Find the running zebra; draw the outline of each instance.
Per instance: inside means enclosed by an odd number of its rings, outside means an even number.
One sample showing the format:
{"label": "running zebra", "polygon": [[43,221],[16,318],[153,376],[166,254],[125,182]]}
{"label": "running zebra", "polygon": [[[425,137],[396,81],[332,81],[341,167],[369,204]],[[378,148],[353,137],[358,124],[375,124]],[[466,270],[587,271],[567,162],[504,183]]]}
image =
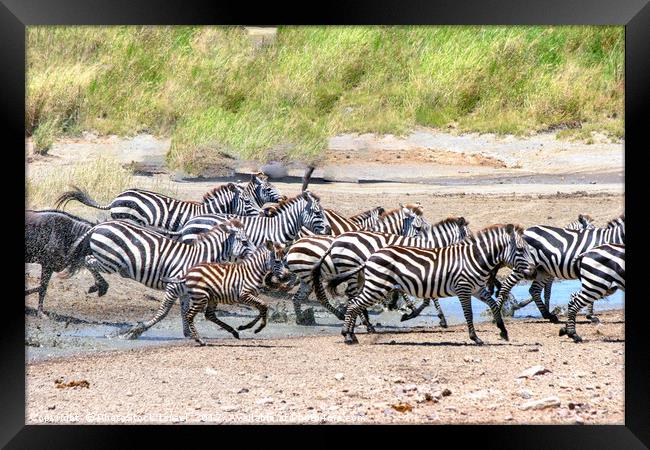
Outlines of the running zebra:
{"label": "running zebra", "polygon": [[[187,310],[183,311],[183,325],[190,330],[190,336],[202,346],[206,345],[204,340],[200,338],[194,325],[194,316],[205,309],[205,317],[232,334],[235,338],[239,339],[239,333],[216,317],[216,305],[239,303],[255,307],[259,311],[259,315],[249,323],[238,327],[238,331],[250,328],[262,319],[261,323],[253,332],[258,333],[266,326],[268,306],[257,297],[262,287],[266,285],[275,288],[281,287],[281,283],[286,281],[290,275],[284,264],[284,246],[267,241],[265,246],[261,246],[249,257],[242,262],[234,264],[217,264],[203,263],[196,265],[183,274],[174,278],[165,278],[167,285],[165,299],[152,319],[144,323],[140,323],[127,332],[131,335],[138,336],[166,316],[177,297],[189,296],[189,304]],[[275,277],[280,283],[273,282]]]}
{"label": "running zebra", "polygon": [[[179,200],[157,193],[141,189],[130,189],[123,192],[107,205],[101,205],[91,199],[87,193],[76,187],[71,191],[63,193],[56,202],[57,208],[64,208],[69,201],[76,200],[88,206],[103,210],[110,210],[111,218],[117,220],[128,220],[140,225],[152,227],[156,229],[174,231],[178,229],[190,218],[200,214],[206,214],[229,213],[244,216],[260,214],[261,209],[256,200],[263,201],[281,198],[275,189],[271,190],[265,186],[269,184],[254,175],[246,189],[232,182],[213,189],[204,195],[202,202],[186,201]],[[250,192],[252,197],[245,193]]]}
{"label": "running zebra", "polygon": [[354,330],[355,319],[360,312],[385,298],[392,290],[399,290],[418,298],[440,298],[458,296],[461,303],[471,339],[479,346],[483,343],[476,334],[472,320],[471,297],[475,296],[489,305],[502,338],[508,340],[508,335],[497,304],[489,295],[482,297],[485,285],[494,267],[503,263],[525,274],[533,273],[534,263],[527,245],[522,236],[523,229],[511,224],[490,226],[460,243],[441,248],[426,249],[419,247],[391,245],[377,250],[361,265],[349,272],[341,274],[329,281],[328,288],[334,292],[337,285],[358,273],[360,292],[348,301],[342,332],[346,344],[358,343]]}
{"label": "running zebra", "polygon": [[566,334],[576,342],[581,342],[582,338],[576,333],[575,321],[577,312],[582,308],[588,305],[593,305],[594,301],[611,294],[620,288],[625,291],[625,245],[606,244],[595,247],[579,256],[575,261],[575,268],[582,285],[580,291],[572,294],[568,307],[567,321],[566,326],[560,329],[559,335],[562,336]]}
{"label": "running zebra", "polygon": [[[238,218],[242,224],[250,242],[256,247],[264,244],[267,239],[275,242],[288,242],[296,239],[302,226],[306,227],[317,234],[327,234],[330,230],[320,203],[319,197],[309,191],[305,191],[295,197],[283,200],[274,207],[274,214],[270,216],[247,216]],[[176,232],[170,232],[169,235],[179,238],[181,242],[190,243],[196,240],[198,236],[218,224],[232,219],[233,215],[215,214],[206,214],[194,217],[187,221],[183,227]]]}
{"label": "running zebra", "polygon": [[[331,305],[324,291],[321,281],[323,277],[329,278],[343,276],[338,274],[350,273],[348,278],[342,281],[348,281],[346,295],[352,298],[358,291],[358,287],[353,277],[354,270],[362,266],[369,256],[381,248],[391,245],[399,245],[426,248],[438,248],[458,243],[471,236],[468,222],[462,217],[450,217],[431,226],[424,235],[416,237],[398,236],[393,234],[365,231],[345,233],[337,237],[324,254],[313,266],[311,279],[319,302],[330,311],[334,309]],[[342,311],[337,311],[336,314],[339,319],[343,319]],[[365,324],[371,333],[373,329],[371,325]],[[364,320],[368,314],[364,312]]]}
{"label": "running zebra", "polygon": [[162,279],[176,277],[182,272],[201,262],[218,262],[246,257],[252,250],[241,223],[236,220],[216,226],[213,230],[203,235],[192,245],[174,241],[158,233],[126,221],[115,220],[105,222],[91,228],[70,251],[71,255],[86,253],[86,266],[105,273],[118,273],[123,277],[132,279],[150,288],[164,290],[166,283]]}
{"label": "running zebra", "polygon": [[[405,304],[411,311],[402,315],[401,321],[405,321],[419,316],[424,309],[430,305],[430,299],[424,299],[418,308],[405,296],[403,296]],[[591,229],[595,228],[592,217],[586,214],[580,214],[577,219],[569,224],[566,229],[572,230]],[[549,306],[550,294],[553,280],[551,277],[544,286],[544,293],[547,310]],[[436,308],[440,322],[441,327],[446,327],[446,319],[442,310],[437,303]],[[488,284],[494,285],[498,291],[500,288],[500,282],[495,278],[499,268],[494,271],[494,276]],[[516,309],[526,306],[533,299],[531,298],[528,300],[516,305]],[[593,320],[598,318],[592,318],[593,312],[593,304],[591,304],[587,317]],[[488,288],[491,296],[495,289]],[[434,304],[438,301],[433,298]]]}
{"label": "running zebra", "polygon": [[[582,230],[569,230],[562,228],[546,226],[536,226],[526,229],[523,237],[531,248],[531,252],[537,268],[537,273],[529,291],[543,317],[554,323],[559,323],[556,315],[550,313],[541,296],[542,288],[555,278],[562,279],[577,279],[579,275],[575,263],[576,259],[583,253],[603,244],[624,244],[625,234],[624,215],[609,222],[605,228],[598,228]],[[498,300],[500,307],[508,296],[513,286],[526,275],[514,270],[503,283],[498,295]],[[550,301],[550,288],[546,293]]]}

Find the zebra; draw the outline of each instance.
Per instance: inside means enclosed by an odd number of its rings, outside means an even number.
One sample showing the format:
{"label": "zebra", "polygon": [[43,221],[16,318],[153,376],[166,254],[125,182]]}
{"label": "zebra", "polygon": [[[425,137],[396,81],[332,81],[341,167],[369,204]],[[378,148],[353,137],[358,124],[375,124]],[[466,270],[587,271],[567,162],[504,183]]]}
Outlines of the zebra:
{"label": "zebra", "polygon": [[242,225],[237,219],[217,226],[209,232],[204,234],[192,245],[174,241],[163,235],[127,221],[113,220],[96,225],[85,234],[70,251],[71,255],[86,253],[86,265],[98,271],[106,273],[118,273],[123,277],[132,279],[150,288],[161,290],[165,288],[164,278],[174,277],[200,262],[219,262],[229,259],[242,258],[253,252]]}
{"label": "zebra", "polygon": [[87,193],[77,187],[70,191],[64,192],[56,201],[57,208],[64,208],[69,201],[76,200],[90,207],[103,210],[110,210],[111,218],[117,220],[128,220],[139,225],[154,227],[158,229],[176,231],[190,218],[200,214],[231,213],[244,216],[259,214],[260,208],[253,199],[245,195],[245,188],[231,182],[215,188],[204,194],[202,202],[178,200],[155,192],[142,189],[129,189],[121,193],[107,205],[101,205],[91,199]]}
{"label": "zebra", "polygon": [[583,340],[576,332],[575,321],[577,312],[586,305],[593,305],[594,301],[612,293],[618,289],[625,290],[625,246],[618,244],[603,244],[581,254],[574,262],[576,271],[581,282],[581,290],[572,294],[568,307],[567,323],[559,332],[560,336],[567,335],[577,343]]}
{"label": "zebra", "polygon": [[[549,312],[548,308],[542,300],[540,295],[545,285],[554,278],[563,279],[577,279],[579,275],[574,261],[583,253],[588,251],[597,246],[605,244],[624,244],[625,234],[624,215],[610,221],[606,227],[581,230],[569,230],[562,228],[547,226],[536,226],[526,229],[524,233],[524,239],[531,248],[531,252],[537,268],[536,274],[529,291],[543,317],[557,324],[559,321],[556,315]],[[500,307],[508,296],[513,286],[526,276],[515,270],[503,282],[498,294],[498,302]],[[546,293],[550,300],[550,289]]]}
{"label": "zebra", "polygon": [[[319,197],[309,191],[305,191],[295,197],[283,200],[274,207],[274,213],[271,217],[263,216],[247,216],[238,218],[242,224],[250,242],[256,247],[263,245],[266,240],[271,240],[275,242],[286,242],[295,240],[302,226],[305,226],[317,234],[328,234],[329,227],[321,206]],[[169,235],[179,238],[181,242],[191,243],[202,233],[216,225],[232,219],[233,215],[211,214],[196,216],[187,221],[184,226],[176,232],[170,232]]]}
{"label": "zebra", "polygon": [[[348,272],[350,276],[346,293],[350,298],[358,291],[358,287],[352,278],[353,270],[363,265],[369,256],[381,248],[391,245],[399,245],[429,248],[443,247],[457,243],[471,236],[468,222],[462,217],[450,217],[439,222],[429,228],[427,234],[421,237],[398,236],[393,234],[365,231],[345,233],[337,237],[324,254],[313,266],[311,277],[318,300],[325,307],[329,303],[321,282],[323,270],[328,278]],[[370,332],[374,331],[373,327],[367,322],[367,313],[364,309],[364,323]],[[343,316],[342,311],[337,311],[337,317],[342,320]]]}
{"label": "zebra", "polygon": [[[572,230],[591,229],[595,228],[592,217],[586,214],[580,214],[577,219],[569,224],[566,228]],[[406,296],[404,298],[406,305],[412,311],[402,314],[401,321],[405,321],[419,316],[423,309],[429,306],[431,299],[425,299],[419,307],[415,307]],[[547,309],[550,297],[551,288],[553,279],[549,279],[544,286],[544,292]],[[441,327],[446,327],[446,319],[439,305],[436,306]],[[499,268],[494,271],[494,276],[491,281],[499,290],[500,282],[495,278]],[[516,305],[516,310],[525,306],[533,299],[531,298],[528,300]],[[591,318],[589,314],[593,314],[593,304],[591,304],[587,318]],[[492,295],[493,289],[489,289],[490,295]],[[433,299],[435,304],[437,300]]]}
{"label": "zebra", "polygon": [[398,208],[380,214],[379,223],[374,227],[372,231],[413,237],[418,235],[425,226],[429,225],[427,221],[423,218],[423,208],[419,202],[415,202],[417,203],[404,205],[400,203]]}
{"label": "zebra", "polygon": [[484,296],[483,288],[493,268],[502,263],[514,267],[519,271],[528,275],[534,270],[534,263],[527,244],[523,239],[523,228],[512,224],[489,226],[463,242],[445,247],[428,249],[410,246],[390,245],[377,250],[360,266],[329,280],[328,287],[330,291],[335,291],[337,285],[357,273],[361,290],[348,301],[342,333],[346,344],[358,344],[354,331],[355,317],[366,308],[382,300],[390,292],[396,289],[420,298],[459,296],[471,339],[478,345],[484,344],[476,334],[472,320],[471,296],[475,296],[489,305],[502,338],[508,341],[508,335],[497,304],[489,295]]}
{"label": "zebra", "polygon": [[245,197],[254,200],[257,205],[261,207],[268,203],[276,203],[287,198],[285,196],[280,194],[277,188],[270,183],[267,176],[261,172],[251,175],[251,179],[244,188]]}
{"label": "zebra", "polygon": [[[145,331],[166,316],[176,298],[185,295],[189,296],[189,304],[187,309],[183,311],[183,323],[190,331],[190,336],[203,347],[207,344],[199,336],[193,322],[195,315],[205,309],[205,317],[232,334],[235,338],[239,339],[239,333],[216,317],[216,305],[220,303],[239,303],[255,307],[259,311],[259,315],[249,323],[239,326],[238,330],[250,329],[261,319],[261,323],[253,332],[258,333],[266,326],[268,306],[256,296],[265,284],[277,288],[290,277],[284,262],[284,245],[266,241],[266,245],[260,247],[249,257],[240,263],[228,264],[199,263],[180,276],[164,279],[167,284],[165,299],[155,316],[147,322],[138,324],[128,332],[133,335],[138,335]],[[272,282],[273,277],[281,283]]]}

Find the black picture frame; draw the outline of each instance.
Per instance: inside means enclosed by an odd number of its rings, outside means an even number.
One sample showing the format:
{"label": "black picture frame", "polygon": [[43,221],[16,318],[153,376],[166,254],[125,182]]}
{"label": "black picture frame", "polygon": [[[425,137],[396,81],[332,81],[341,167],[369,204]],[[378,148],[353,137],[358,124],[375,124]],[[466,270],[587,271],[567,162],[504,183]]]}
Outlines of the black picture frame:
{"label": "black picture frame", "polygon": [[[275,1],[253,6],[245,2],[121,0],[108,1],[78,0],[2,0],[0,7],[0,41],[2,45],[2,123],[9,128],[4,141],[6,155],[23,161],[15,161],[16,168],[25,162],[18,149],[24,147],[25,65],[25,27],[31,25],[77,24],[100,25],[129,24],[429,24],[587,24],[626,25],[625,175],[625,211],[628,221],[627,242],[633,241],[627,255],[634,261],[628,266],[626,296],[633,300],[625,304],[625,426],[482,426],[411,427],[407,430],[380,426],[372,428],[371,442],[376,442],[388,433],[396,437],[424,433],[432,445],[445,442],[444,436],[455,446],[473,436],[482,448],[549,448],[624,449],[647,448],[650,443],[650,360],[644,332],[647,304],[641,296],[641,259],[644,255],[641,228],[643,209],[643,156],[647,149],[642,111],[649,104],[650,66],[650,7],[647,0],[562,0],[521,2],[516,0],[360,1],[349,4],[280,5]],[[190,427],[108,426],[25,426],[25,380],[24,311],[18,300],[18,286],[11,273],[19,280],[18,265],[19,238],[20,218],[24,211],[24,181],[19,180],[22,171],[9,169],[4,176],[17,177],[4,183],[4,205],[11,210],[3,221],[5,239],[16,251],[3,274],[15,295],[6,300],[2,330],[0,444],[12,448],[63,447],[67,448],[133,446],[135,436],[148,432],[147,440],[154,434],[161,441],[171,437],[196,439],[198,432],[232,433],[236,442],[250,442],[251,434],[247,427]],[[320,427],[302,426],[289,431],[297,442],[316,442],[320,434],[362,430],[339,426]],[[286,427],[265,427],[261,436],[267,445],[279,437],[283,446],[288,440],[277,435]],[[326,441],[331,445],[345,445],[339,439]]]}

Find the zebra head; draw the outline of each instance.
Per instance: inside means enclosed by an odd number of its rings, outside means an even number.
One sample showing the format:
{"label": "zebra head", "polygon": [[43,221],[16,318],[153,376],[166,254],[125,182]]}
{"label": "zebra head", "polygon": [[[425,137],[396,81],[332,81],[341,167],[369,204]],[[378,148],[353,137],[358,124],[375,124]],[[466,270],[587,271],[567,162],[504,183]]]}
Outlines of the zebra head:
{"label": "zebra head", "polygon": [[503,229],[508,235],[504,261],[505,264],[513,268],[513,270],[523,274],[526,277],[531,277],[535,274],[536,268],[536,264],[530,251],[530,248],[523,238],[523,228],[508,223]]}
{"label": "zebra head", "polygon": [[[286,247],[284,244],[280,244],[267,240],[265,244],[269,254],[266,267],[270,274],[281,283],[287,282],[291,277],[291,273],[287,267],[286,254]],[[271,281],[266,283],[274,287],[278,287]]]}
{"label": "zebra head", "polygon": [[228,240],[231,245],[231,250],[229,258],[232,261],[243,260],[253,254],[255,249],[253,244],[249,242],[248,237],[246,234],[243,224],[237,219],[233,219],[220,225],[221,229],[228,234]]}
{"label": "zebra head", "polygon": [[430,228],[431,225],[422,217],[422,205],[417,201],[415,204],[410,204],[404,205],[400,202],[401,213],[403,217],[402,222],[403,225],[402,230],[402,235],[409,237],[416,237],[420,235]]}
{"label": "zebra head", "polygon": [[594,229],[595,225],[593,223],[593,218],[586,214],[579,214],[578,219],[568,225],[565,229],[573,230]]}
{"label": "zebra head", "polygon": [[315,234],[329,234],[331,230],[329,223],[325,215],[324,210],[320,204],[319,198],[307,190],[302,193],[303,198],[307,201],[306,206],[301,211],[302,224]]}
{"label": "zebra head", "polygon": [[268,180],[268,177],[264,174],[260,172],[252,175],[249,184],[249,188],[258,205],[261,206],[267,203],[276,203],[286,198],[286,196],[281,195],[276,187],[271,184]]}

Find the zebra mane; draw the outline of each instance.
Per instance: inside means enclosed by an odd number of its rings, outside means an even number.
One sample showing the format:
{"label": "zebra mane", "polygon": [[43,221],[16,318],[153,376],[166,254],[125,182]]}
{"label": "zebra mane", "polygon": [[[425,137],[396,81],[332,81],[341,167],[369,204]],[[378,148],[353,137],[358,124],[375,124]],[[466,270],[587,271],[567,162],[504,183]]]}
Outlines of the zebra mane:
{"label": "zebra mane", "polygon": [[[231,182],[224,185],[219,186],[212,189],[203,195],[203,203],[215,197],[217,197],[218,193],[225,190],[229,190],[235,192],[242,188]],[[198,203],[197,201],[192,203]]]}
{"label": "zebra mane", "polygon": [[[417,204],[405,204],[404,207],[414,212],[418,216],[423,216],[423,209],[421,205]],[[388,211],[384,211],[380,216],[380,220],[385,218],[399,213],[403,209],[400,207]]]}
{"label": "zebra mane", "polygon": [[625,214],[621,214],[620,216],[610,220],[606,225],[605,228],[609,228],[611,226],[617,226],[615,225],[621,222],[624,224],[625,220]]}
{"label": "zebra mane", "polygon": [[357,214],[350,217],[351,220],[361,220],[372,216],[372,214],[376,212],[381,216],[385,211],[383,207],[376,207],[371,209]]}
{"label": "zebra mane", "polygon": [[517,224],[494,224],[485,227],[477,232],[472,236],[468,236],[464,242],[476,242],[481,236],[494,230],[504,229],[510,225],[518,234],[523,235],[524,229],[521,225]]}
{"label": "zebra mane", "polygon": [[43,210],[24,210],[28,213],[45,213],[60,214],[69,218],[86,224],[92,226],[96,225],[99,223],[98,221],[92,222],[89,220],[72,214],[62,210],[54,209],[47,209]]}
{"label": "zebra mane", "polygon": [[465,226],[469,225],[469,222],[463,217],[455,217],[451,216],[449,217],[431,225],[431,227],[436,227],[441,225],[450,224],[455,224],[459,226]]}
{"label": "zebra mane", "polygon": [[309,200],[310,197],[316,200],[316,201],[320,201],[320,197],[308,191],[304,191],[296,196],[282,200],[275,205],[271,206],[264,210],[267,217],[272,217],[280,213],[302,199]]}
{"label": "zebra mane", "polygon": [[584,221],[592,222],[594,221],[593,217],[587,214],[579,214],[578,219]]}

